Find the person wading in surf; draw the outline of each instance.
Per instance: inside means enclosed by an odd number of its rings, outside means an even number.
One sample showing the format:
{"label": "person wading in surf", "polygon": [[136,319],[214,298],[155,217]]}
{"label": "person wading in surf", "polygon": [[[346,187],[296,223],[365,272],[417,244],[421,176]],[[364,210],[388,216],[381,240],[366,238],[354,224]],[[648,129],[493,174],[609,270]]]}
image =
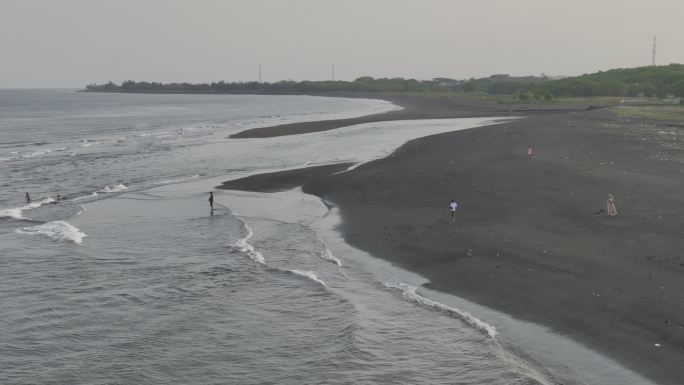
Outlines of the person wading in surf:
{"label": "person wading in surf", "polygon": [[27,204],[31,203],[31,201],[32,201],[30,196],[28,192],[26,192],[25,195],[25,199]]}
{"label": "person wading in surf", "polygon": [[208,199],[210,206],[211,210],[214,210],[213,203],[214,203],[214,199],[213,192],[208,193],[210,194],[209,198]]}

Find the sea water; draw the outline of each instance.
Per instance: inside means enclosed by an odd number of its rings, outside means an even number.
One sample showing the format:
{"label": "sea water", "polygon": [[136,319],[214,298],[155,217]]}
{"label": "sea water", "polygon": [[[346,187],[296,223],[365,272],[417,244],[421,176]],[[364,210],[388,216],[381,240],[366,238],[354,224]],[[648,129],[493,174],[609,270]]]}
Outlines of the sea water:
{"label": "sea water", "polygon": [[[649,383],[615,363],[539,326],[524,323],[456,297],[422,289],[423,279],[348,246],[334,228],[340,223],[336,208],[298,190],[271,194],[216,190],[215,211],[208,210],[207,193],[223,181],[258,173],[335,163],[359,164],[388,155],[399,146],[412,138],[495,123],[493,119],[470,119],[375,123],[318,133],[262,139],[228,139],[229,135],[248,128],[292,122],[360,116],[398,108],[385,101],[294,96],[87,94],[67,90],[1,91],[0,99],[0,384],[327,384],[612,384]],[[28,191],[34,201],[22,201]]]}

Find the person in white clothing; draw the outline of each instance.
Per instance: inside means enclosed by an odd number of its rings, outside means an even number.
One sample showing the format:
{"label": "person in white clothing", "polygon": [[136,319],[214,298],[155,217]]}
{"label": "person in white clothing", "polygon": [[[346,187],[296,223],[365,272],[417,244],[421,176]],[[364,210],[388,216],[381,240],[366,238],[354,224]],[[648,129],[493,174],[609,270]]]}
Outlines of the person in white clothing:
{"label": "person in white clothing", "polygon": [[455,216],[456,210],[458,207],[458,206],[457,202],[453,199],[452,199],[449,205],[450,211],[451,222],[453,223],[455,220]]}

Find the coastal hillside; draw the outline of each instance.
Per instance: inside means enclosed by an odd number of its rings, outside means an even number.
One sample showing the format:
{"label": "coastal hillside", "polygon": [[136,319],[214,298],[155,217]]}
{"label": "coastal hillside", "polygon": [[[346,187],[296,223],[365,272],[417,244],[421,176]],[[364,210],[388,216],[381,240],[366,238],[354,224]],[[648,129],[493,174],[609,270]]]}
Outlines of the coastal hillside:
{"label": "coastal hillside", "polygon": [[684,64],[671,64],[666,66],[650,66],[633,68],[615,69],[589,74],[546,82],[532,86],[528,90],[535,94],[550,94],[554,96],[575,96],[579,97],[600,96],[627,96],[631,97],[642,96],[656,96],[662,98],[669,96],[684,97]]}

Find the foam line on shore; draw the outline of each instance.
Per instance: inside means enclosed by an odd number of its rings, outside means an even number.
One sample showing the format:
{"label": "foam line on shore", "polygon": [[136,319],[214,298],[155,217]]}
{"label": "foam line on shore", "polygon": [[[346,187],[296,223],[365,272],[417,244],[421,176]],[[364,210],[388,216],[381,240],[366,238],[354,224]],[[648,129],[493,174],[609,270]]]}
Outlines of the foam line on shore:
{"label": "foam line on shore", "polygon": [[484,332],[493,339],[499,334],[493,325],[490,325],[469,313],[432,300],[416,293],[417,288],[402,282],[386,282],[382,284],[387,288],[394,289],[401,291],[404,297],[423,306],[434,308],[454,316],[468,324]]}
{"label": "foam line on shore", "polygon": [[[247,253],[251,259],[275,271],[283,272],[292,274],[307,278],[327,288],[327,285],[325,281],[319,277],[319,273],[312,270],[290,269],[282,267],[277,267],[269,266],[266,262],[263,254],[256,250],[248,241],[254,234],[252,228],[241,218],[239,213],[234,210],[230,210],[233,216],[243,223],[246,234],[235,242],[234,246],[240,249],[240,251]],[[319,254],[322,259],[334,263],[339,267],[341,267],[342,263],[339,259],[333,256],[331,251],[327,248],[320,238],[317,239],[323,249],[323,252]]]}
{"label": "foam line on shore", "polygon": [[338,267],[342,267],[342,261],[333,255],[331,251],[329,249],[325,248],[324,252],[321,255],[322,259],[335,263]]}
{"label": "foam line on shore", "polygon": [[247,253],[251,259],[263,265],[266,265],[265,260],[262,253],[256,251],[252,245],[247,242],[254,235],[253,230],[249,227],[245,221],[240,218],[237,212],[233,211],[232,213],[236,218],[242,222],[244,227],[247,232],[245,236],[239,239],[235,243],[235,247],[239,248],[243,252]]}

